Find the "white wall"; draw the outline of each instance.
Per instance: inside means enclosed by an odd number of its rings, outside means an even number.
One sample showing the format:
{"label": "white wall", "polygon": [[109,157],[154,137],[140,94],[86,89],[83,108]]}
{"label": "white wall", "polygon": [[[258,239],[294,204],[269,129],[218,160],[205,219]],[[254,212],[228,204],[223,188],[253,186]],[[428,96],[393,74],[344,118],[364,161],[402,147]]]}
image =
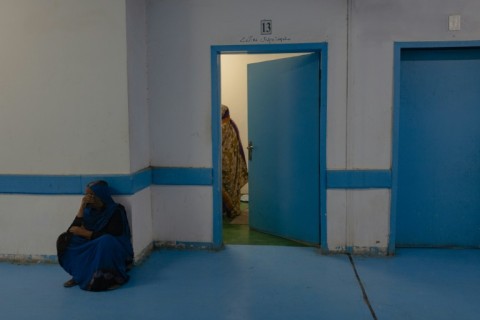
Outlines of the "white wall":
{"label": "white wall", "polygon": [[132,236],[132,243],[136,261],[142,260],[144,254],[148,254],[149,248],[153,241],[152,207],[151,202],[151,188],[146,188],[132,196],[123,196],[115,197],[115,200],[125,206],[130,224]]}
{"label": "white wall", "polygon": [[129,172],[129,148],[125,21],[125,4],[116,0],[58,0],[1,0],[0,5],[0,38],[2,42],[0,53],[0,145],[2,152],[0,159],[0,173],[23,174],[67,174],[122,173]]}
{"label": "white wall", "polygon": [[152,193],[153,234],[154,242],[190,242],[211,243],[213,240],[213,225],[212,188],[203,186],[152,186]]}
{"label": "white wall", "polygon": [[0,195],[0,258],[8,258],[8,256],[17,256],[23,259],[26,257],[38,255],[56,255],[56,249],[55,245],[57,237],[69,227],[75,216],[80,205],[81,200],[81,196],[63,196],[59,197],[20,195]]}
{"label": "white wall", "polygon": [[[150,166],[149,117],[148,103],[147,64],[147,32],[146,9],[146,0],[126,0],[126,24],[127,56],[128,86],[128,112],[129,122],[130,172],[136,172]],[[152,224],[152,209],[150,188],[146,188],[133,196],[125,198],[125,203],[128,203],[128,211],[131,216],[133,246],[136,260],[141,260],[153,241]]]}
{"label": "white wall", "polygon": [[126,21],[127,41],[128,83],[128,103],[130,150],[130,170],[132,173],[150,166],[150,162],[149,123],[148,118],[149,113],[147,99],[147,49],[146,36],[147,38],[146,3],[144,0],[126,0]]}
{"label": "white wall", "polygon": [[[0,174],[63,175],[115,174],[130,173],[129,122],[129,106],[141,111],[147,110],[142,98],[146,101],[145,80],[137,89],[127,82],[127,64],[126,7],[124,1],[112,0],[1,0],[0,5],[0,38],[2,42],[0,53],[0,128]],[[81,196],[45,195],[41,196],[1,194],[0,199],[0,255],[41,256],[56,254],[55,245],[56,237],[70,225],[80,204]],[[140,224],[148,237],[151,224],[151,211],[146,204],[137,204],[137,198],[146,198],[142,193],[129,200],[133,215],[134,231]],[[131,49],[129,59],[134,64],[143,65],[136,50]],[[146,132],[139,133],[133,128],[132,138],[140,146],[139,136],[149,139]],[[145,27],[136,27],[134,19],[129,19],[130,31],[136,30],[145,35]],[[144,245],[146,239],[140,238],[133,243],[137,249]],[[137,80],[142,78],[134,67],[129,70]],[[135,117],[135,127],[146,127],[140,125]],[[150,224],[143,221],[150,216]],[[136,159],[134,167],[140,162],[147,163]]]}
{"label": "white wall", "polygon": [[[25,259],[40,260],[45,260],[46,256],[56,256],[56,240],[59,235],[67,230],[74,218],[81,203],[82,195],[60,196],[20,195],[0,195],[0,260],[10,260],[17,259],[21,261]],[[132,242],[136,258],[142,258],[138,256],[153,242],[150,196],[150,188],[146,188],[133,196],[115,196],[114,199],[125,206],[133,237]],[[149,212],[146,216],[140,214],[136,212]]]}

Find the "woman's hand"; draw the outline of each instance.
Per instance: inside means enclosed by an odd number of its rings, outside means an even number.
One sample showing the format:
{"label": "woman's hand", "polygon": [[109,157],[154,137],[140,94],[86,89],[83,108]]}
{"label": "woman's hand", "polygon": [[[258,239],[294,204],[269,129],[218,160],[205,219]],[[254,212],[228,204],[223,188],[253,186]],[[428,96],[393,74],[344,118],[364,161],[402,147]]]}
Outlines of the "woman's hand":
{"label": "woman's hand", "polygon": [[82,199],[81,205],[78,211],[76,216],[80,218],[84,217],[83,216],[83,210],[88,206],[93,207],[91,208],[101,209],[103,206],[103,202],[91,192],[87,192],[85,195]]}
{"label": "woman's hand", "polygon": [[97,203],[97,198],[94,194],[88,193],[82,198],[82,206],[85,207],[88,205],[93,205]]}
{"label": "woman's hand", "polygon": [[69,232],[70,232],[75,235],[83,237],[90,240],[93,232],[86,229],[82,226],[72,226],[71,228],[70,226]]}
{"label": "woman's hand", "polygon": [[93,194],[89,193],[87,193],[82,199],[81,204],[76,216],[79,218],[82,218],[84,209],[86,208],[88,204],[92,204],[94,201],[95,196]]}
{"label": "woman's hand", "polygon": [[82,201],[82,205],[83,207],[90,206],[94,208],[98,209],[102,208],[103,204],[103,202],[96,196],[92,193],[88,193],[83,197]]}

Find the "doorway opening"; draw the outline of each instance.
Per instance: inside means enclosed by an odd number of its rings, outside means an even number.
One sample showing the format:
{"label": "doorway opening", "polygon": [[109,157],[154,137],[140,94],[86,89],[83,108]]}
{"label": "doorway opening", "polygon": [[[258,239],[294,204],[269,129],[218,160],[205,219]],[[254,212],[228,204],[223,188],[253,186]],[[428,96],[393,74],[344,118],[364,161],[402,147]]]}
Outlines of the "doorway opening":
{"label": "doorway opening", "polygon": [[[299,45],[212,46],[212,106],[214,202],[213,232],[214,244],[219,247],[224,244],[255,244],[300,245],[308,244],[319,246],[326,250],[325,184],[326,106],[326,84],[319,79],[326,79],[326,44],[303,44]],[[256,162],[260,163],[262,144],[257,142],[252,148],[252,120],[260,117],[249,110],[255,99],[251,97],[252,85],[250,66],[273,61],[273,65],[287,60],[293,57],[308,56],[313,56],[302,60],[311,60],[318,80],[313,86],[317,96],[313,95],[309,98],[315,101],[315,108],[317,113],[314,117],[317,127],[309,133],[314,139],[318,155],[315,155],[313,170],[317,172],[314,191],[314,213],[313,228],[317,237],[312,241],[303,241],[294,236],[290,237],[289,226],[298,224],[296,220],[303,220],[300,214],[298,219],[284,218],[286,227],[280,226],[277,233],[276,226],[269,230],[270,226],[264,227],[261,222],[254,222],[262,219],[258,206],[259,193],[258,172],[252,168],[252,150]],[[222,191],[222,141],[220,105],[228,106],[231,118],[238,128],[238,135],[242,144],[249,172],[249,182],[241,188],[239,207],[239,215],[230,219],[225,219],[223,214]],[[298,194],[299,190],[294,188],[291,181],[283,189],[292,194]],[[278,225],[276,207],[273,214],[266,218],[274,224]],[[279,111],[284,109],[280,108],[269,113],[276,122]],[[282,193],[277,191],[277,202],[285,204]],[[303,92],[305,84],[300,81],[299,87],[291,91]],[[297,127],[302,127],[303,123],[297,123],[296,119],[290,120]],[[289,140],[293,140],[297,137],[293,134],[287,134]],[[295,106],[303,105],[302,95],[299,102]],[[262,185],[262,190],[271,189]],[[295,84],[299,81],[294,75]],[[277,169],[280,176],[283,170]],[[255,182],[251,188],[251,179]],[[255,105],[254,111],[260,108]],[[302,71],[293,73],[304,73],[301,66]],[[260,121],[265,123],[265,117]],[[283,128],[282,122],[279,126]]]}
{"label": "doorway opening", "polygon": [[[247,171],[253,154],[253,147],[250,139],[248,117],[248,66],[252,64],[299,56],[305,53],[274,53],[272,54],[222,54],[220,59],[221,71],[221,98],[222,108],[228,108],[229,116],[229,123],[225,123],[222,115],[222,177],[223,181],[222,200],[223,238],[224,244],[247,244],[280,245],[293,246],[304,245],[300,242],[291,240],[257,230],[250,223],[249,208],[249,187],[248,180],[242,180],[239,195],[227,196],[225,190],[229,184],[224,181],[228,180],[227,175],[239,177],[243,174],[239,172],[229,173],[233,171],[225,159],[232,158],[231,154],[224,154],[233,152],[227,147],[232,145],[232,135],[228,133],[229,126],[234,126],[238,136],[234,144],[238,141],[239,146],[235,145],[234,149],[240,147],[240,154],[236,153],[241,166],[245,164]],[[233,214],[226,214],[226,205],[227,197],[230,204],[238,207]]]}

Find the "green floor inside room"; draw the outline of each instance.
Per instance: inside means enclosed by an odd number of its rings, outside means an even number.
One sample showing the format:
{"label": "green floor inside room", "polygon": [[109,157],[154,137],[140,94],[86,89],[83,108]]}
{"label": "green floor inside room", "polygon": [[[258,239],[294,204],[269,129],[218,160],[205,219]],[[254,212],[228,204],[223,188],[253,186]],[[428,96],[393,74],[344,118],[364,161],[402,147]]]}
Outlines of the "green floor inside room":
{"label": "green floor inside room", "polygon": [[263,245],[286,246],[306,246],[301,243],[278,237],[254,230],[251,229],[249,225],[244,225],[232,224],[224,223],[223,228],[223,234],[224,244],[231,244],[254,245]]}
{"label": "green floor inside room", "polygon": [[224,244],[259,245],[286,246],[305,246],[304,244],[258,231],[251,228],[248,223],[248,203],[242,202],[241,205],[241,215],[233,220],[228,222],[224,221],[223,226],[223,236]]}

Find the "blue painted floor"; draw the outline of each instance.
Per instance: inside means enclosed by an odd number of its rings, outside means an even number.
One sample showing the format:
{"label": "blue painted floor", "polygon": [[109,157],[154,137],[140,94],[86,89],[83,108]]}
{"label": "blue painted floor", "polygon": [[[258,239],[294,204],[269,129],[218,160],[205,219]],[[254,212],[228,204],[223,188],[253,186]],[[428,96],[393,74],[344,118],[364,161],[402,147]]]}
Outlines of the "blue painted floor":
{"label": "blue painted floor", "polygon": [[[322,256],[317,249],[305,247],[290,247],[230,245],[220,252],[163,250],[154,252],[144,263],[132,270],[130,282],[118,290],[98,293],[83,291],[77,287],[66,289],[61,284],[70,277],[56,264],[18,265],[0,262],[0,304],[1,319],[254,319],[466,319],[480,319],[480,250],[446,250],[400,249],[395,257],[375,258],[353,257],[353,265],[347,255]],[[362,285],[365,291],[366,301],[362,290]]]}

